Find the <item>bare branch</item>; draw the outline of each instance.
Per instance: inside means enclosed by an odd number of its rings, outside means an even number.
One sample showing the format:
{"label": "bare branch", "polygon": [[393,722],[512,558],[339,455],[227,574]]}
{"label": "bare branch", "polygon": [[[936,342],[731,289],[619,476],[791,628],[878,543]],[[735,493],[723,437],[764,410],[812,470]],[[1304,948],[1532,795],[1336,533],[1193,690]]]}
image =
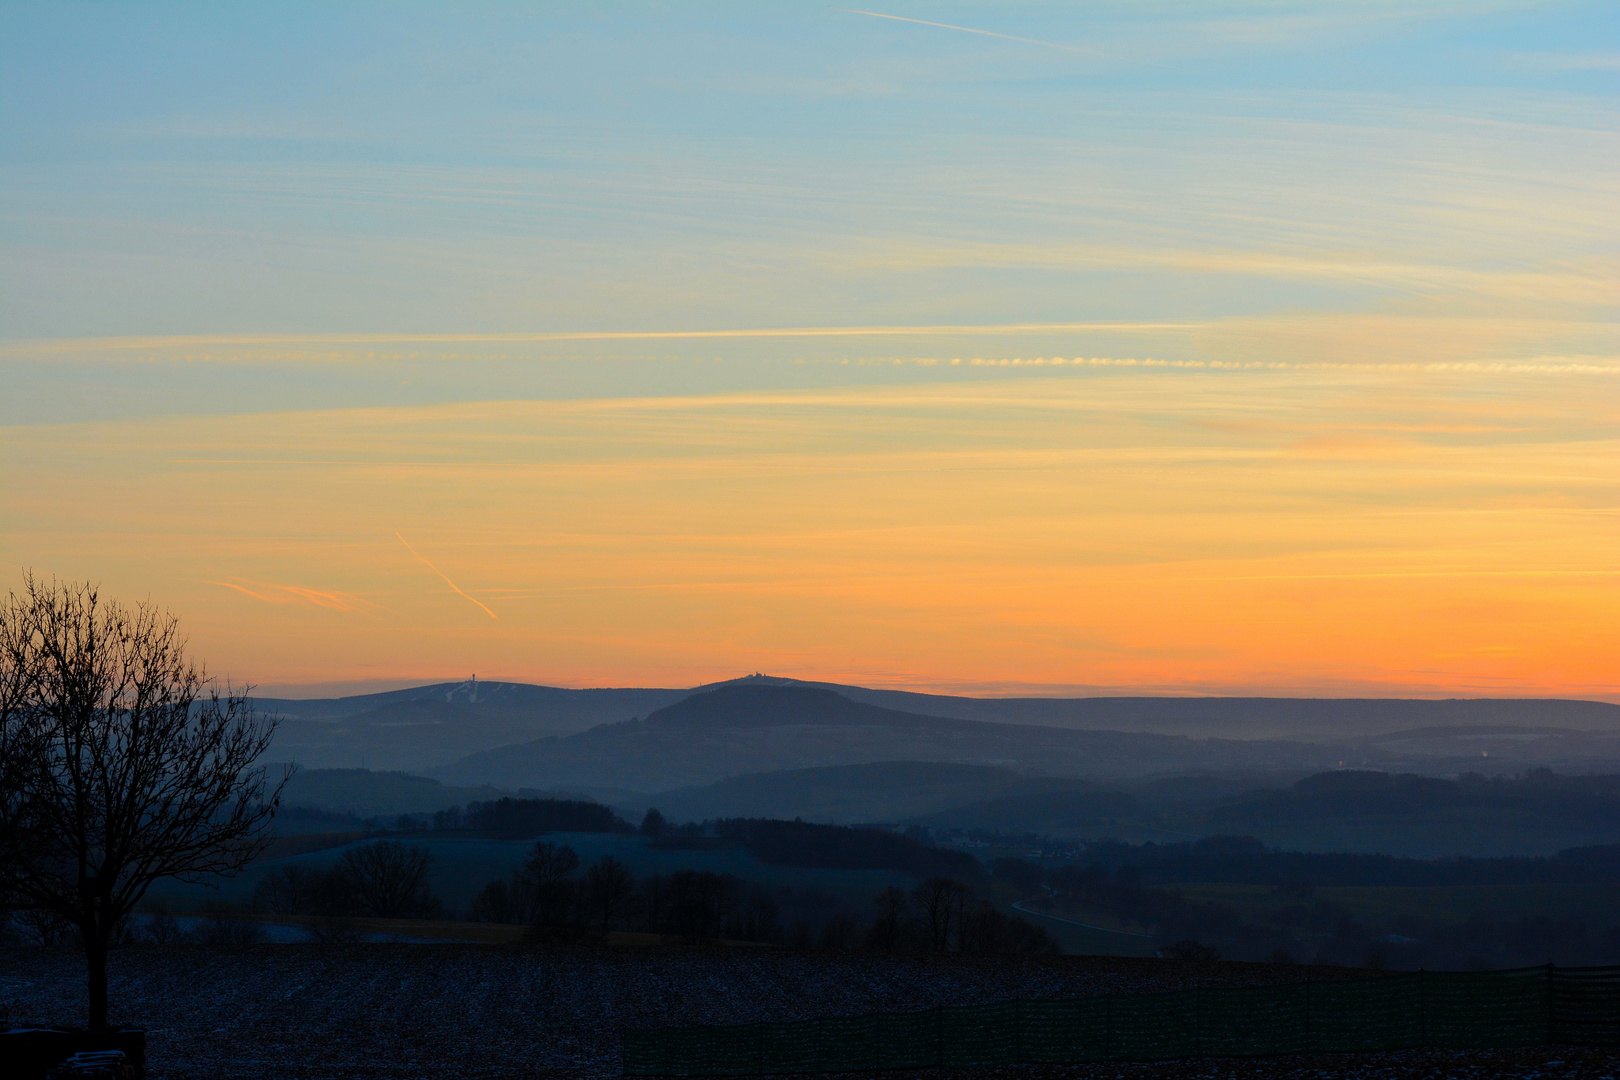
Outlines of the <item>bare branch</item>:
{"label": "bare branch", "polygon": [[94,585],[41,581],[28,574],[22,591],[0,602],[0,886],[79,925],[91,964],[92,1024],[105,1023],[105,954],[111,935],[156,879],[236,872],[263,849],[286,776],[274,785],[256,764],[269,746],[277,720],[257,715],[245,693],[220,684],[189,657],[175,618],[144,603],[132,609],[101,599]]}

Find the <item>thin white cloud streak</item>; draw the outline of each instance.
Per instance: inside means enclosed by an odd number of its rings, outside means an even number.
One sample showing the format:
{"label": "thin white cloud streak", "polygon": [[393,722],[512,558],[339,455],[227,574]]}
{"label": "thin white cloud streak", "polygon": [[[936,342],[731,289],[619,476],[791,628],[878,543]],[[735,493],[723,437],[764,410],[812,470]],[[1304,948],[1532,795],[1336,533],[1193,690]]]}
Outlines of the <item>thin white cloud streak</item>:
{"label": "thin white cloud streak", "polygon": [[1046,245],[1010,243],[920,244],[904,246],[873,246],[848,258],[851,265],[911,271],[927,268],[963,268],[1116,269],[1142,267],[1216,275],[1232,274],[1292,281],[1309,278],[1395,288],[1579,304],[1605,304],[1613,297],[1613,267],[1609,260],[1585,259],[1591,272],[1582,273],[1564,269],[1499,271],[1455,265],[1323,254],[1302,256],[1256,250],[1214,249],[1204,251],[1135,249],[1104,245]]}
{"label": "thin white cloud streak", "polygon": [[415,550],[403,536],[400,532],[396,531],[396,536],[411,554],[419,561],[430,569],[437,575],[456,593],[482,609],[492,620],[498,620],[498,616],[486,605],[463,590],[432,563]]}
{"label": "thin white cloud streak", "polygon": [[1510,68],[1535,71],[1620,71],[1620,52],[1584,54],[1536,53],[1511,54],[1507,59],[1507,64]]}
{"label": "thin white cloud streak", "polygon": [[1476,569],[1451,571],[1431,570],[1340,573],[1249,575],[1227,575],[1182,579],[1191,581],[1310,581],[1455,578],[1578,577],[1601,577],[1620,576],[1620,568],[1596,567],[1592,568],[1512,569]]}
{"label": "thin white cloud streak", "polygon": [[1101,55],[1098,51],[1043,40],[1033,39],[975,28],[861,10],[841,8],[834,8],[842,12],[883,19],[952,30],[982,36],[1050,48],[1083,55]]}
{"label": "thin white cloud streak", "polygon": [[783,338],[842,338],[912,336],[982,335],[1075,331],[1152,332],[1167,330],[1197,330],[1213,324],[1202,322],[1074,322],[965,325],[917,325],[642,331],[574,331],[523,333],[433,334],[207,335],[56,339],[11,342],[0,347],[0,357],[99,350],[120,351],[208,346],[291,345],[299,344],[464,343],[513,344],[582,341]]}

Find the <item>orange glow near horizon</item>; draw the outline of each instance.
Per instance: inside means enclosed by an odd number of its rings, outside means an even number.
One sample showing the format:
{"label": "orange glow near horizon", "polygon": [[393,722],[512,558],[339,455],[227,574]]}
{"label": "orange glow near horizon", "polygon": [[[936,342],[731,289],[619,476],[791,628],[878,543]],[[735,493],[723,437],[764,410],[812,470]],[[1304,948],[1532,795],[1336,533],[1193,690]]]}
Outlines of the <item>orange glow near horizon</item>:
{"label": "orange glow near horizon", "polygon": [[58,576],[95,579],[124,599],[150,597],[177,612],[212,671],[263,685],[486,676],[563,685],[687,685],[754,672],[964,693],[1056,686],[1079,692],[1620,697],[1620,375],[1527,369],[1480,378],[1465,371],[1139,371],[859,389],[560,402],[518,401],[6,428],[7,560]]}

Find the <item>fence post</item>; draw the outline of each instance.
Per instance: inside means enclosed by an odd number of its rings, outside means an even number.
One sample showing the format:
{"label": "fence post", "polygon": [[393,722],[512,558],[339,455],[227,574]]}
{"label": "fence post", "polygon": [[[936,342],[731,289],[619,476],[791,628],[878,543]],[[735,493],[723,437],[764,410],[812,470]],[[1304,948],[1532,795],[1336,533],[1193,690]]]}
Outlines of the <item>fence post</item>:
{"label": "fence post", "polygon": [[944,1068],[943,1051],[943,1006],[937,1006],[936,1011],[936,1060],[937,1067]]}
{"label": "fence post", "polygon": [[1114,1051],[1114,995],[1110,995],[1104,999],[1107,1003],[1106,1008],[1105,1060],[1112,1059]]}
{"label": "fence post", "polygon": [[1018,999],[1014,1001],[1014,1061],[1018,1064],[1024,1064],[1024,1059],[1022,1051],[1021,1026],[1022,1000]]}
{"label": "fence post", "polygon": [[1304,1053],[1312,1053],[1313,1042],[1312,1019],[1312,980],[1307,978],[1305,985],[1304,1032]]}
{"label": "fence post", "polygon": [[757,1055],[756,1071],[761,1074],[764,1074],[765,1043],[765,1036],[766,1024],[762,1022],[758,1024]]}
{"label": "fence post", "polygon": [[1195,986],[1193,990],[1194,998],[1193,1002],[1194,1008],[1194,1057],[1202,1058],[1201,1031],[1201,988]]}
{"label": "fence post", "polygon": [[1546,1019],[1547,1023],[1546,1042],[1549,1046],[1555,1043],[1556,1025],[1556,1020],[1554,999],[1555,981],[1555,966],[1550,960],[1547,965],[1546,988]]}
{"label": "fence post", "polygon": [[1419,996],[1420,1037],[1419,1045],[1425,1047],[1429,1045],[1429,1033],[1427,1011],[1427,996],[1426,991],[1427,981],[1427,971],[1421,968],[1418,974]]}

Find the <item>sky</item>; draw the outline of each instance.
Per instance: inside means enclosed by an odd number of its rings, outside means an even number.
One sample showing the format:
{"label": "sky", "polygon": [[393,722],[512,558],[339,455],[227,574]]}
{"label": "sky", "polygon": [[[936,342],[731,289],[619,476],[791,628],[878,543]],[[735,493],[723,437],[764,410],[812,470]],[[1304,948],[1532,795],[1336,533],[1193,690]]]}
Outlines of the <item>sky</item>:
{"label": "sky", "polygon": [[277,693],[333,693],[469,676],[575,686],[688,685],[755,672],[949,692],[1620,697],[1620,18],[1604,3],[1143,3],[890,3],[873,12],[812,4],[3,4],[0,20],[0,570],[100,582],[106,594],[172,609],[212,671]]}

